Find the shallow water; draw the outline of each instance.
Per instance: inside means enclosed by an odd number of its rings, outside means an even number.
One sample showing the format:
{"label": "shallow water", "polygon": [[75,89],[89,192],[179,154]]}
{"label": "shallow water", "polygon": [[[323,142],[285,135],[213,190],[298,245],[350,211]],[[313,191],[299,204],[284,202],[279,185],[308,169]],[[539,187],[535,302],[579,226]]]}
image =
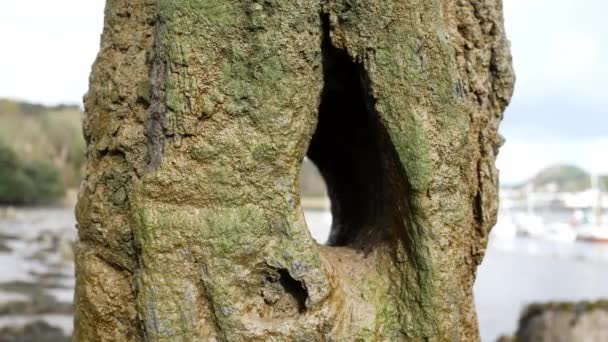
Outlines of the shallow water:
{"label": "shallow water", "polygon": [[69,315],[47,314],[40,315],[31,315],[25,316],[21,315],[7,316],[0,316],[0,328],[10,326],[22,326],[39,320],[44,321],[51,325],[55,327],[61,328],[66,334],[71,335],[73,328],[73,317]]}
{"label": "shallow water", "polygon": [[[483,264],[479,268],[475,289],[476,303],[483,341],[494,341],[500,334],[511,333],[515,330],[520,312],[526,304],[539,301],[596,299],[608,296],[608,244],[604,245],[581,243],[564,243],[536,240],[525,238],[503,239],[491,238]],[[72,301],[74,283],[73,266],[61,253],[50,252],[36,258],[36,253],[44,250],[52,244],[47,235],[41,233],[49,231],[65,235],[72,240],[76,237],[75,222],[72,209],[37,209],[17,211],[8,218],[0,219],[0,234],[16,235],[17,239],[3,239],[13,251],[9,253],[0,253],[0,285],[15,280],[37,282],[36,274],[49,273],[66,276],[57,280],[58,288],[46,288],[45,292],[61,302]],[[68,315],[49,314],[33,316],[0,316],[0,326],[20,324],[42,318],[51,324],[61,327],[69,334],[72,329],[72,318]],[[312,235],[319,243],[326,240],[331,222],[331,214],[321,211],[310,211],[305,213]],[[26,296],[22,293],[0,290],[0,304],[13,300],[21,300]]]}
{"label": "shallow water", "polygon": [[[75,220],[72,209],[64,209],[55,208],[51,209],[1,210],[0,227],[0,234],[2,241],[11,251],[0,254],[0,305],[5,305],[12,302],[31,302],[34,297],[41,298],[41,292],[58,302],[69,303],[73,302],[74,284],[74,270],[69,243],[76,239]],[[22,325],[38,320],[44,320],[50,324],[61,328],[69,335],[72,330],[72,316],[68,314],[48,312],[44,314],[32,315],[13,314],[0,316],[0,327]],[[53,302],[47,311],[55,311]]]}
{"label": "shallow water", "polygon": [[535,302],[594,300],[608,297],[608,245],[581,243],[583,242],[563,243],[522,238],[516,238],[509,241],[491,241],[485,259],[479,268],[474,290],[480,328],[483,341],[493,341],[501,334],[512,333],[516,330],[519,314],[526,305]]}
{"label": "shallow water", "polygon": [[[502,239],[492,236],[483,263],[479,268],[474,290],[481,336],[484,342],[494,341],[501,335],[515,332],[521,310],[528,304],[533,302],[594,300],[608,297],[608,244],[593,244],[581,242],[569,243],[539,240],[521,237]],[[320,244],[326,241],[332,217],[325,212],[307,212],[306,217],[312,235]]]}

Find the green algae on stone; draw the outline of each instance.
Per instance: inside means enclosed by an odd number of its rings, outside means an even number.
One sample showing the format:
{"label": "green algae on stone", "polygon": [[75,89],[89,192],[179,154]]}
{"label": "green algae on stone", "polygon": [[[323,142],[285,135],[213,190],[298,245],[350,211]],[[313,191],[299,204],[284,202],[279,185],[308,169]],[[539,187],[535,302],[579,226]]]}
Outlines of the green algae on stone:
{"label": "green algae on stone", "polygon": [[[496,0],[457,4],[450,1],[287,1],[119,0],[108,2],[102,49],[92,72],[84,129],[89,145],[89,162],[78,208],[79,242],[76,340],[172,341],[177,340],[277,341],[320,340],[478,340],[471,287],[486,237],[480,234],[495,217],[496,171],[493,167],[497,125],[513,84],[500,8]],[[327,135],[345,146],[324,156],[329,160],[324,172],[331,192],[342,186],[335,180],[357,177],[375,182],[372,189],[332,198],[335,210],[355,202],[366,215],[365,226],[353,230],[347,217],[334,217],[334,227],[354,235],[332,246],[319,247],[307,232],[297,189],[297,172],[324,119],[338,117]],[[344,105],[357,100],[365,109],[337,114],[345,106],[319,113],[327,88],[335,85]],[[339,168],[332,161],[365,156],[361,163]],[[357,87],[348,87],[333,67],[346,72]],[[484,221],[476,220],[477,198],[482,198]],[[353,142],[342,141],[338,133],[352,130]],[[482,22],[493,24],[492,32],[480,32]],[[369,136],[359,148],[356,131]],[[333,52],[345,58],[330,58]]]}

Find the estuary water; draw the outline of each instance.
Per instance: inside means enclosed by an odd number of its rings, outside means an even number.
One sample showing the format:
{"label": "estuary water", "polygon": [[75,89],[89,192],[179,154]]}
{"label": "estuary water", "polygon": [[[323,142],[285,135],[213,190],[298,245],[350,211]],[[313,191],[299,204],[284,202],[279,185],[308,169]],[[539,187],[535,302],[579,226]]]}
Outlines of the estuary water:
{"label": "estuary water", "polygon": [[[573,243],[555,242],[516,237],[499,239],[492,237],[484,260],[478,271],[478,276],[475,286],[475,296],[479,322],[483,341],[495,341],[499,335],[515,332],[520,312],[528,303],[561,300],[595,300],[603,297],[608,299],[608,244],[602,245],[577,242]],[[0,211],[0,309],[0,330],[3,326],[24,324],[33,320],[42,319],[53,325],[61,327],[67,334],[71,333],[71,304],[74,284],[72,258],[70,247],[76,235],[75,222],[72,209],[30,209],[14,211],[10,213]],[[305,215],[313,237],[321,243],[326,240],[331,222],[331,215],[323,211],[307,211]],[[29,301],[34,304],[26,310],[36,314],[27,314],[11,309],[10,303]],[[23,309],[23,304],[14,307]]]}
{"label": "estuary water", "polygon": [[[481,336],[484,342],[493,342],[501,335],[515,333],[520,313],[525,306],[534,302],[594,300],[608,297],[608,244],[595,244],[580,242],[565,242],[541,240],[523,237],[501,238],[497,236],[491,236],[484,260],[478,271],[474,291]],[[325,242],[331,222],[331,214],[321,211],[305,213],[312,236],[321,243]]]}

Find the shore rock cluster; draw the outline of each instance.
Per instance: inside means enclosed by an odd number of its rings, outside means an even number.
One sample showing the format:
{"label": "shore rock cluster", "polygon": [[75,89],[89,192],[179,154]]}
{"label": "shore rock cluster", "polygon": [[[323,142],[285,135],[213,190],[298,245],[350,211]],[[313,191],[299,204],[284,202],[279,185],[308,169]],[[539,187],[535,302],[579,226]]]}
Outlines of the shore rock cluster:
{"label": "shore rock cluster", "polygon": [[518,330],[514,336],[502,337],[498,342],[530,342],[534,341],[547,342],[561,342],[574,341],[597,342],[608,341],[608,299],[594,302],[580,302],[576,303],[564,302],[540,304],[532,304],[524,311],[520,319]]}
{"label": "shore rock cluster", "polygon": [[73,244],[76,237],[72,212],[58,209],[19,209],[2,212],[6,214],[0,219],[0,259],[3,269],[0,273],[0,342],[55,341],[68,341],[72,330],[73,296],[74,287]]}
{"label": "shore rock cluster", "polygon": [[36,321],[19,327],[8,326],[0,329],[0,342],[67,342],[71,340],[71,337],[65,335],[62,329],[52,326],[43,321]]}

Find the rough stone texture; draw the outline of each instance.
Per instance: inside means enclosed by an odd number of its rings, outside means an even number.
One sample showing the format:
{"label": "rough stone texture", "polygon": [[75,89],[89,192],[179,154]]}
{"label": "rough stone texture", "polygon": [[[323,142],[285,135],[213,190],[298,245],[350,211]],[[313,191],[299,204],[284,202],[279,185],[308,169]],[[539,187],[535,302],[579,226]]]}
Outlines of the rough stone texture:
{"label": "rough stone texture", "polygon": [[541,342],[571,342],[578,341],[593,342],[608,341],[608,300],[593,302],[565,303],[532,304],[522,314],[516,336],[510,338],[504,337],[504,341],[526,342],[530,341]]}
{"label": "rough stone texture", "polygon": [[[497,172],[493,164],[501,141],[496,129],[510,97],[514,80],[502,24],[501,1],[344,0],[338,1],[108,0],[100,54],[92,71],[90,89],[85,99],[84,131],[88,146],[87,176],[79,194],[75,339],[81,341],[320,341],[479,340],[471,291],[477,266],[481,262],[489,229],[495,222],[497,203]],[[304,155],[314,161],[327,183],[334,217],[330,246],[318,246],[309,234],[300,206],[297,179]]]}

